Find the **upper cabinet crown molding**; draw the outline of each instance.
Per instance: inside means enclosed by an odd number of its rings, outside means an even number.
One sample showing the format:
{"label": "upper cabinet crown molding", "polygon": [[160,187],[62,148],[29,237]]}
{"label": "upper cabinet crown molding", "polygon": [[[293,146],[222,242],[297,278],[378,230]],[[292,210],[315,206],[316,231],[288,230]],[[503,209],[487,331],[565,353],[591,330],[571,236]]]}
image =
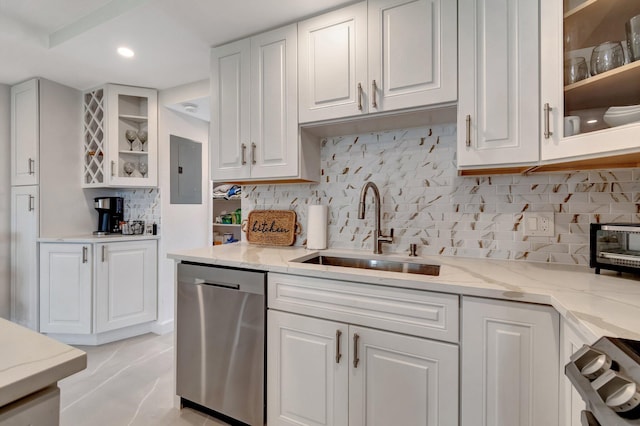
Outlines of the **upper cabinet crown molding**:
{"label": "upper cabinet crown molding", "polygon": [[[83,187],[156,187],[158,180],[157,153],[157,91],[154,89],[108,84],[101,87],[85,92],[83,96]],[[131,143],[127,138],[127,131],[133,131],[135,137]]]}
{"label": "upper cabinet crown molding", "polygon": [[300,123],[305,123],[323,120],[361,116],[365,114],[427,106],[455,101],[457,96],[457,47],[456,2],[444,0],[369,0],[304,21],[299,24]]}

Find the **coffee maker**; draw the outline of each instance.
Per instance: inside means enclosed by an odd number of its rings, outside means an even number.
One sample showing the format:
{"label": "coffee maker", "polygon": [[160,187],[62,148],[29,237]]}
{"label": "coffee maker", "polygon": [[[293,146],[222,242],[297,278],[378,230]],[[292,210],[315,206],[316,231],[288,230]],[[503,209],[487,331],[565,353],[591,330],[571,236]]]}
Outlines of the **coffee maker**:
{"label": "coffee maker", "polygon": [[98,219],[98,230],[93,233],[97,235],[105,235],[115,233],[121,233],[120,223],[123,219],[123,198],[119,197],[96,197],[94,200],[94,205],[99,214]]}

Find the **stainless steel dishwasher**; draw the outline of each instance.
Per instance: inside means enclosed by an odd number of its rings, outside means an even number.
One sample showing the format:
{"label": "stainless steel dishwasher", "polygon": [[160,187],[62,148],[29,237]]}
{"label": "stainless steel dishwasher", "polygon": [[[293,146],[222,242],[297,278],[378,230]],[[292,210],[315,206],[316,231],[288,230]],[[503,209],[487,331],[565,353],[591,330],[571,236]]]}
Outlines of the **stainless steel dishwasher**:
{"label": "stainless steel dishwasher", "polygon": [[184,262],[177,265],[178,269],[176,329],[177,358],[176,391],[181,398],[182,405],[213,410],[228,420],[232,419],[253,426],[263,426],[265,421],[265,357],[266,303],[265,298],[266,272],[219,267]]}

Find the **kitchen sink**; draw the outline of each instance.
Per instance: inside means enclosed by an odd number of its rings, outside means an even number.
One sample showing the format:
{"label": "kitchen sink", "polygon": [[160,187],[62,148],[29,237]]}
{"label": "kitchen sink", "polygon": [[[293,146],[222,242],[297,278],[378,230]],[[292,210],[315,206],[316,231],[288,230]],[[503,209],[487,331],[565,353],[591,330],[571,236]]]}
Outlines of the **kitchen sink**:
{"label": "kitchen sink", "polygon": [[397,261],[373,259],[330,256],[318,255],[305,260],[294,260],[297,262],[303,263],[354,268],[406,273],[435,276],[439,275],[440,266],[436,265],[419,263],[404,261]]}

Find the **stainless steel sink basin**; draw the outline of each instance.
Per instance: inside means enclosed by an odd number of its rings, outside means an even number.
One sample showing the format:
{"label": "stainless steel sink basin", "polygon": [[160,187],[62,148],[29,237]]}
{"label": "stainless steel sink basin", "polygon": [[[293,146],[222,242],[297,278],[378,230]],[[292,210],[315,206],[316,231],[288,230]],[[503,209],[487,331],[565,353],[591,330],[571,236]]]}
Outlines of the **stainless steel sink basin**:
{"label": "stainless steel sink basin", "polygon": [[406,273],[435,276],[439,275],[440,266],[436,265],[399,261],[359,258],[339,257],[318,255],[311,258],[299,261],[302,263],[344,267],[366,269]]}

